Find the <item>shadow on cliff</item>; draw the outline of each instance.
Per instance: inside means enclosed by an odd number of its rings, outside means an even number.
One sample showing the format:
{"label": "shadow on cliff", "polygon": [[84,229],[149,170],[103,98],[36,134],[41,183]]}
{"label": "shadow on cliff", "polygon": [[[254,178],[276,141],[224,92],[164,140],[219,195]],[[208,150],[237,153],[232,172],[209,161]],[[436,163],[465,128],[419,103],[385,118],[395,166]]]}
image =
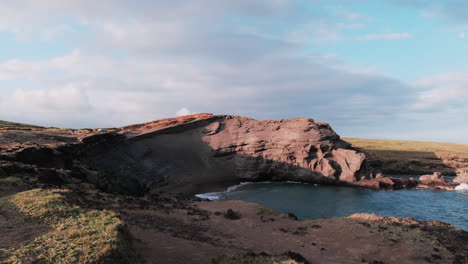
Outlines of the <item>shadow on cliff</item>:
{"label": "shadow on cliff", "polygon": [[[218,127],[215,132],[206,131],[204,126],[214,120],[208,120],[193,124],[189,124],[183,127],[179,126],[147,134],[118,142],[114,144],[101,145],[87,151],[81,163],[97,173],[84,173],[86,178],[100,187],[108,191],[137,195],[143,195],[149,193],[182,193],[186,195],[220,190],[244,181],[294,181],[327,184],[347,184],[339,181],[341,170],[340,165],[332,160],[331,163],[335,170],[334,175],[327,176],[321,173],[294,164],[294,157],[288,157],[290,162],[283,162],[265,158],[261,155],[264,150],[260,146],[254,155],[239,154],[235,151],[213,149],[208,142],[202,139],[209,133],[216,133],[224,127]],[[311,155],[310,159],[317,158]],[[355,175],[357,179],[361,175]]]}
{"label": "shadow on cliff", "polygon": [[[336,159],[333,155],[332,149],[349,149],[350,145],[342,140],[325,124],[303,119],[298,121],[314,125],[284,131],[279,140],[274,138],[279,128],[278,123],[266,123],[270,128],[269,133],[260,135],[244,127],[241,132],[244,140],[248,139],[246,143],[238,138],[239,134],[221,134],[228,124],[224,117],[214,116],[202,120],[180,124],[166,128],[133,135],[138,130],[130,130],[130,137],[114,133],[97,134],[83,139],[81,144],[71,144],[53,149],[47,148],[35,148],[25,149],[10,160],[47,168],[44,172],[51,182],[59,181],[69,176],[78,178],[91,182],[106,191],[135,195],[164,192],[183,193],[188,195],[205,192],[217,191],[244,181],[293,181],[328,184],[346,184],[340,181],[343,171],[348,171],[348,179],[359,180],[368,170],[365,162],[356,161],[359,170],[353,175],[349,175],[349,169],[340,166],[349,166],[346,153],[338,153]],[[288,134],[297,132],[308,133],[312,129],[316,129],[316,133],[304,139],[309,142],[296,144],[296,138]],[[287,152],[283,153],[284,147],[290,143],[294,145],[292,154]],[[274,158],[270,158],[272,153],[276,154]]]}
{"label": "shadow on cliff", "polygon": [[379,149],[365,150],[360,149],[366,156],[371,167],[377,170],[379,170],[386,174],[412,174],[416,175],[421,174],[431,174],[436,171],[441,172],[446,175],[456,175],[456,167],[447,160],[447,158],[437,153],[429,151],[403,151]]}

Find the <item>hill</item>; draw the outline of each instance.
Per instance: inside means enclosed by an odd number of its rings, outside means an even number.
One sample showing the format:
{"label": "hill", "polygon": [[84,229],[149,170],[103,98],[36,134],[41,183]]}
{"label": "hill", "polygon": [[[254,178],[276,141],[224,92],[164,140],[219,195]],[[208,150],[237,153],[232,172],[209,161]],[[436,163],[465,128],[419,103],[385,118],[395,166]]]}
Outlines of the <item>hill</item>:
{"label": "hill", "polygon": [[410,141],[387,140],[352,138],[344,138],[342,139],[352,144],[352,146],[360,150],[365,153],[371,166],[387,174],[425,174],[439,171],[449,175],[455,175],[455,169],[463,167],[468,167],[468,144],[436,142]]}
{"label": "hill", "polygon": [[23,130],[42,129],[44,129],[44,127],[34,125],[26,124],[21,123],[11,122],[0,120],[0,129],[8,129]]}
{"label": "hill", "polygon": [[[125,127],[112,131],[54,129],[6,122],[2,123],[6,129],[0,129],[0,242],[0,263],[164,263],[168,264],[189,263],[384,263],[425,263],[465,263],[468,259],[468,233],[438,221],[423,222],[408,218],[382,217],[364,214],[342,217],[301,220],[286,211],[281,213],[253,204],[237,201],[205,201],[192,196],[190,190],[209,192],[235,184],[247,176],[254,180],[289,180],[297,176],[312,180],[323,178],[320,174],[342,178],[347,170],[365,165],[362,154],[340,139],[326,123],[319,123],[309,119],[259,121],[244,117],[197,115],[162,120]],[[131,192],[133,186],[144,186],[141,192]],[[373,143],[377,151],[389,143],[379,145]],[[368,152],[373,153],[371,146],[366,146]],[[381,182],[392,182],[388,177]]]}

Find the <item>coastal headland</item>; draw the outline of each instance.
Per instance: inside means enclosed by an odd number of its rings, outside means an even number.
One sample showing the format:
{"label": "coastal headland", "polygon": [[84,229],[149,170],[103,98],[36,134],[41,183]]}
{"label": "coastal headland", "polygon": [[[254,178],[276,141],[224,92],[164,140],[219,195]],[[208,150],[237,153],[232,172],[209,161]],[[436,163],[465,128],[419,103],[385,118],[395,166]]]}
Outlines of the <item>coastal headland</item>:
{"label": "coastal headland", "polygon": [[[261,121],[239,116],[199,114],[116,128],[96,129],[59,129],[5,122],[0,123],[0,263],[154,263],[468,263],[468,232],[438,221],[421,221],[410,218],[382,217],[369,214],[356,214],[351,216],[300,221],[292,214],[276,212],[258,205],[239,201],[208,201],[196,198],[194,194],[220,190],[243,181],[294,181],[318,184],[349,186],[355,188],[390,189],[424,188],[453,190],[459,183],[446,181],[436,174],[423,180],[392,177],[388,168],[393,166],[382,153],[359,141],[340,138],[329,125],[306,118]],[[455,170],[464,167],[463,154],[457,154],[456,166],[440,155],[441,164]],[[440,167],[422,166],[432,173]]]}

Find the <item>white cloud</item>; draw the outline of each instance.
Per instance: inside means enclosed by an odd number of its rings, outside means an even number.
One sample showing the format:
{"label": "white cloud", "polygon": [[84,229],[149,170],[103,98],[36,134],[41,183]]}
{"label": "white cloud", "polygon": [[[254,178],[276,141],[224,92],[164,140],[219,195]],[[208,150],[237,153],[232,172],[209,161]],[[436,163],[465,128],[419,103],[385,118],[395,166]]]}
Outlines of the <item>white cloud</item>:
{"label": "white cloud", "polygon": [[[9,98],[15,98],[14,103],[2,105],[1,118],[11,120],[19,117],[11,113],[23,113],[20,117],[20,121],[37,121],[43,116],[53,117],[54,125],[79,126],[112,126],[152,120],[171,116],[179,110],[177,106],[184,105],[202,112],[219,112],[265,118],[275,118],[309,115],[326,121],[336,117],[336,112],[353,110],[356,115],[362,115],[368,111],[381,112],[380,116],[393,112],[385,107],[398,108],[406,99],[400,98],[395,106],[386,102],[387,94],[406,87],[400,83],[369,72],[365,74],[353,73],[348,69],[335,67],[336,55],[329,55],[307,58],[279,55],[281,51],[252,61],[239,63],[226,63],[226,57],[205,61],[190,57],[171,61],[164,57],[132,57],[118,58],[105,56],[87,55],[78,50],[63,56],[40,61],[26,61],[20,60],[8,61],[0,65],[0,75],[10,83],[23,80],[26,75],[31,82],[44,87],[52,86],[61,88],[51,89],[35,88],[16,90],[12,86],[14,93],[9,93],[4,90],[0,91],[0,95]],[[354,100],[345,106],[329,103],[346,99],[356,93],[367,94],[372,100],[358,109],[351,106],[362,102]],[[241,39],[234,44],[245,47],[250,41]],[[80,110],[80,119],[70,114]],[[292,101],[299,107],[290,108]],[[342,122],[350,121],[343,118]],[[236,54],[225,54],[231,56]]]}
{"label": "white cloud", "polygon": [[420,93],[419,100],[412,106],[416,109],[445,109],[449,107],[453,109],[463,107],[468,103],[468,72],[459,72],[457,73],[447,73],[425,78],[420,80],[415,85],[423,91]]}
{"label": "white cloud", "polygon": [[190,110],[184,107],[185,108],[182,108],[175,113],[177,117],[178,116],[183,116],[190,115],[193,113]]}
{"label": "white cloud", "polygon": [[44,89],[32,90],[16,89],[12,95],[10,104],[24,106],[32,110],[35,109],[41,111],[64,111],[62,110],[71,111],[89,111],[91,106],[90,107],[89,99],[84,89],[74,84],[70,84],[62,88]]}
{"label": "white cloud", "polygon": [[[34,41],[51,39],[58,45],[70,46],[74,42],[67,38],[72,33],[79,42],[72,51],[59,56],[37,59],[10,59],[0,62],[0,119],[5,119],[46,125],[80,127],[87,126],[99,127],[124,125],[190,113],[189,109],[206,112],[235,114],[265,119],[274,119],[307,116],[330,122],[337,128],[360,127],[364,130],[377,129],[385,130],[396,117],[407,112],[416,98],[404,83],[380,75],[374,66],[341,61],[336,54],[307,54],[303,44],[343,40],[348,30],[365,27],[368,21],[358,14],[337,8],[329,14],[319,11],[303,12],[298,0],[238,0],[234,1],[190,0],[143,0],[136,3],[124,0],[43,0],[6,1],[0,5],[0,29],[20,35],[35,35]],[[434,99],[442,86],[441,81],[437,86],[421,85],[422,93],[420,101],[429,101],[433,104],[444,104]],[[368,34],[364,39],[403,39],[412,37],[410,33]],[[418,113],[423,112],[425,106],[418,108]],[[60,25],[69,21],[69,27]]]}
{"label": "white cloud", "polygon": [[404,33],[395,33],[375,34],[369,34],[359,37],[358,36],[358,40],[376,40],[381,39],[392,40],[405,39],[409,39],[413,37],[412,34],[406,32]]}
{"label": "white cloud", "polygon": [[462,39],[466,38],[465,37],[465,33],[464,32],[460,32],[462,33],[459,33],[459,37]]}

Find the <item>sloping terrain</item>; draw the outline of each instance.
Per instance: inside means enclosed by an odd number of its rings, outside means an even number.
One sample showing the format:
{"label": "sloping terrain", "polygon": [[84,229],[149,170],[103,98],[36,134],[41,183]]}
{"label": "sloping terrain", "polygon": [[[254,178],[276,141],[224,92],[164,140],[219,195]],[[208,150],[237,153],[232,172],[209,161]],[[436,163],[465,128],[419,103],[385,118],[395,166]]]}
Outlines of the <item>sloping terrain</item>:
{"label": "sloping terrain", "polygon": [[[281,214],[257,205],[236,201],[204,202],[189,195],[191,191],[215,188],[231,184],[230,180],[237,181],[245,174],[251,179],[264,179],[264,175],[279,180],[291,179],[280,175],[299,175],[317,180],[341,178],[361,181],[362,155],[354,151],[325,124],[306,119],[283,121],[259,121],[239,117],[206,115],[163,120],[121,129],[119,133],[78,132],[67,130],[48,129],[30,130],[0,130],[0,263],[220,263],[432,263],[466,263],[468,259],[468,233],[437,221],[423,222],[412,219],[386,218],[370,215],[299,221],[293,215]],[[142,182],[138,179],[146,169],[149,177],[153,171],[148,169],[158,168],[164,184],[152,181],[153,192],[139,192],[130,190]],[[226,179],[209,170],[205,179],[196,173],[213,167],[228,171]],[[115,173],[92,165],[104,165],[115,157]],[[183,175],[201,164],[202,170]],[[346,170],[356,173],[346,174]]]}
{"label": "sloping terrain", "polygon": [[361,151],[365,153],[370,165],[374,168],[378,169],[387,174],[431,174],[434,172],[441,172],[446,175],[456,175],[456,168],[461,168],[468,167],[468,145],[455,143],[430,142],[410,141],[382,140],[350,138],[342,138]]}
{"label": "sloping terrain", "polygon": [[23,237],[23,243],[11,244],[0,248],[0,262],[5,263],[106,263],[128,263],[130,250],[128,237],[124,230],[125,226],[115,213],[109,211],[87,210],[67,203],[65,196],[69,190],[48,189],[35,189],[28,191],[20,192],[12,196],[2,197],[0,201],[0,209],[6,218],[3,224],[11,230],[7,236],[3,236],[2,240],[11,241],[17,239],[18,232],[25,233],[24,226],[37,226],[28,234],[32,237]]}
{"label": "sloping terrain", "polygon": [[26,124],[20,123],[11,122],[0,120],[0,129],[9,129],[20,130],[22,129],[27,130],[40,129],[44,129],[44,127],[33,125]]}

